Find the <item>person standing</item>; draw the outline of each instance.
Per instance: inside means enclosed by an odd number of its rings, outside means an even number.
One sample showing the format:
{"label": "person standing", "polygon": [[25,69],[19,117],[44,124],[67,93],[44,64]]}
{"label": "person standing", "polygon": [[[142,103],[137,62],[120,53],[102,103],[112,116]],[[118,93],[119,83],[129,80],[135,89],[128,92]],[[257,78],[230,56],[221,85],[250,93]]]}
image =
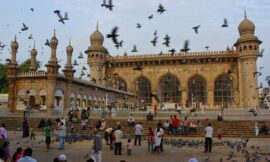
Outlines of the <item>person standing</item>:
{"label": "person standing", "polygon": [[128,139],[127,148],[127,155],[130,156],[131,156],[132,152],[132,146],[131,139]]}
{"label": "person standing", "polygon": [[93,151],[92,158],[96,159],[95,160],[95,162],[101,162],[102,160],[102,140],[101,136],[99,132],[99,128],[97,127],[94,133],[93,145],[92,149]]}
{"label": "person standing", "polygon": [[135,137],[134,144],[136,147],[137,143],[137,139],[138,141],[139,146],[141,146],[141,136],[143,129],[142,124],[141,126],[141,122],[138,122],[135,127]]}
{"label": "person standing", "polygon": [[211,123],[209,123],[207,127],[205,129],[205,153],[207,152],[211,152],[212,148],[212,141],[213,129],[211,125]]}
{"label": "person standing", "polygon": [[23,132],[22,138],[23,137],[29,137],[29,125],[26,118],[24,118],[24,120],[22,124]]}
{"label": "person standing", "polygon": [[48,118],[48,120],[46,124],[44,129],[45,131],[45,139],[46,147],[47,151],[49,151],[51,142],[51,130],[52,124],[50,120]]}
{"label": "person standing", "polygon": [[0,129],[0,149],[7,138],[7,132],[5,128],[5,124],[3,123],[2,122]]}
{"label": "person standing", "polygon": [[149,130],[147,135],[148,139],[148,150],[149,152],[153,152],[154,138],[154,132],[153,132],[151,127],[149,127],[149,129],[147,130]]}
{"label": "person standing", "polygon": [[60,124],[60,127],[58,128],[59,130],[59,135],[60,145],[59,150],[63,150],[64,148],[65,141],[66,135],[66,127],[62,121]]}
{"label": "person standing", "polygon": [[115,138],[115,155],[121,155],[122,153],[121,154],[122,148],[122,144],[123,132],[121,130],[121,126],[118,126],[117,130],[114,132]]}

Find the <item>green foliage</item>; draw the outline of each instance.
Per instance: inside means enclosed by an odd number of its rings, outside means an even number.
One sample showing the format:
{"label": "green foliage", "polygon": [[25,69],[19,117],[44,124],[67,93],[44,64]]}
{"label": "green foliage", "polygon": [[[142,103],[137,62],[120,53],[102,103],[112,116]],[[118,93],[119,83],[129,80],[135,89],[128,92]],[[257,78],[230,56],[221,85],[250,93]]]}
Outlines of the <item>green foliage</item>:
{"label": "green foliage", "polygon": [[7,64],[0,64],[0,93],[7,93],[8,91],[8,81],[6,80],[7,70]]}
{"label": "green foliage", "polygon": [[[8,92],[8,88],[7,71],[7,64],[1,64],[0,62],[0,93],[6,93]],[[29,59],[25,61],[18,66],[18,71],[21,72],[27,72],[29,69],[31,65],[31,60]],[[38,70],[40,67],[40,63],[41,62],[37,61],[37,65],[36,66]]]}
{"label": "green foliage", "polygon": [[[27,59],[27,60],[21,63],[18,67],[19,72],[27,72],[29,69],[31,65],[31,59]],[[40,67],[40,63],[41,62],[37,61],[36,68],[39,69]]]}

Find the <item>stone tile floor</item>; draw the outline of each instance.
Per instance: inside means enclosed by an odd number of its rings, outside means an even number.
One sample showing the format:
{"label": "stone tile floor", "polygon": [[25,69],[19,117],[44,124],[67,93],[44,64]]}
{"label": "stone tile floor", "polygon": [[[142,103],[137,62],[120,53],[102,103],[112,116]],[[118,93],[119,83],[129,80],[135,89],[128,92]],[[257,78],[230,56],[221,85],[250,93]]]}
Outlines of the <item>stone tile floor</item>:
{"label": "stone tile floor", "polygon": [[[203,153],[204,147],[200,146],[197,148],[191,148],[186,146],[179,148],[166,145],[164,147],[164,152],[158,154],[154,154],[147,151],[147,145],[146,141],[142,141],[142,146],[134,146],[132,152],[132,156],[126,156],[126,144],[127,140],[125,139],[123,143],[123,148],[122,156],[115,156],[114,152],[110,151],[108,146],[103,142],[102,159],[103,162],[118,162],[121,160],[126,160],[126,162],[187,162],[191,157],[195,157],[201,162],[209,156],[209,162],[219,162],[220,158],[223,157],[223,161],[229,161],[225,159],[229,156],[227,156],[230,151],[235,151],[235,156],[231,159],[238,160],[238,162],[243,162],[245,161],[242,154],[236,151],[236,149],[232,150],[227,146],[214,146],[212,152],[213,153]],[[30,146],[33,150],[33,157],[39,161],[37,162],[52,162],[54,158],[61,154],[66,154],[68,158],[68,162],[82,162],[87,161],[83,158],[90,152],[93,142],[94,141],[85,141],[73,143],[72,144],[66,143],[65,150],[58,150],[59,143],[55,141],[52,145],[52,149],[48,152],[46,152],[45,146],[44,142],[39,143],[39,141],[44,140],[44,136],[40,133],[37,134],[37,138],[34,142],[29,141],[29,138],[21,138],[22,133],[18,131],[12,131],[8,132],[10,143],[10,148],[12,155],[18,146],[25,148]],[[249,140],[248,147],[251,153],[255,151],[249,147],[255,145],[261,147],[258,151],[263,159],[263,162],[266,155],[270,156],[269,143],[270,145],[270,139],[268,138],[258,139],[254,138]],[[188,138],[181,138],[184,139],[195,140],[203,138]],[[234,139],[225,139],[224,140],[238,141],[241,139]],[[214,139],[215,142],[218,139]],[[18,141],[20,144],[18,145]]]}

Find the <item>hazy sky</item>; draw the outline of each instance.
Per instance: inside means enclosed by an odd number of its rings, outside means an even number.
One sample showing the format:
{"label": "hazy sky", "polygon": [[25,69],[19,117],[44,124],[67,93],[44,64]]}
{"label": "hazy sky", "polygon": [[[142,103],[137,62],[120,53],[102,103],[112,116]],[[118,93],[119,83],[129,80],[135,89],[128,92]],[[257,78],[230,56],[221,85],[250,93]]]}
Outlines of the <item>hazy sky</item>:
{"label": "hazy sky", "polygon": [[[119,27],[119,38],[124,40],[123,47],[117,50],[110,39],[105,38],[104,45],[112,55],[122,55],[125,51],[130,55],[134,55],[131,51],[134,44],[136,44],[139,52],[134,54],[144,54],[166,52],[173,47],[178,51],[182,48],[184,40],[188,39],[190,43],[191,52],[202,51],[206,51],[205,46],[210,46],[209,51],[218,51],[225,50],[227,46],[232,47],[239,36],[238,30],[238,26],[244,18],[244,8],[247,12],[247,16],[256,26],[255,34],[262,41],[261,48],[265,49],[264,57],[258,59],[258,70],[263,67],[262,71],[263,75],[259,79],[266,86],[265,77],[270,74],[270,57],[268,53],[270,50],[270,11],[270,0],[113,0],[114,5],[113,12],[101,6],[102,0],[1,0],[0,11],[0,41],[9,46],[0,52],[1,63],[4,63],[5,58],[10,58],[9,50],[11,41],[17,34],[19,46],[17,57],[20,62],[30,57],[29,51],[32,47],[34,41],[27,38],[32,33],[38,52],[37,59],[41,61],[43,66],[46,64],[50,56],[50,48],[44,45],[46,39],[51,39],[54,29],[56,29],[56,35],[59,41],[57,52],[57,56],[61,61],[61,67],[64,67],[66,56],[66,47],[70,38],[74,49],[73,56],[81,65],[86,64],[86,57],[80,60],[77,58],[80,52],[84,52],[90,44],[90,34],[95,31],[97,19],[99,23],[99,29],[105,37],[115,25]],[[68,12],[70,20],[64,25],[59,22],[57,16],[52,12],[57,9],[63,12]],[[169,49],[162,44],[163,38],[167,33],[171,38],[171,44]],[[156,29],[159,36],[157,47],[153,47],[150,42],[153,38],[153,34]],[[156,11],[160,2],[167,11],[160,15]],[[228,19],[229,28],[221,28],[224,18]],[[26,31],[19,33],[23,22],[30,28]],[[195,34],[191,27],[201,25],[199,29],[199,34]],[[75,76],[79,76],[80,70],[82,66],[78,66]],[[136,29],[136,23],[141,23],[142,29]],[[147,17],[153,13],[154,17],[150,22]],[[34,12],[30,11],[30,8],[34,8]]]}

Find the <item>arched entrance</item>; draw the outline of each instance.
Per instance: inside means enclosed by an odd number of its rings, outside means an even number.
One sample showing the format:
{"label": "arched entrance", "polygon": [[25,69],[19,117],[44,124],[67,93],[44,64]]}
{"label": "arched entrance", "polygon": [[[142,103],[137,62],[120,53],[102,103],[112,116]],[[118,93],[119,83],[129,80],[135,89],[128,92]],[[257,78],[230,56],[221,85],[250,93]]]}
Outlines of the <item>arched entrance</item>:
{"label": "arched entrance", "polygon": [[215,105],[224,106],[226,107],[230,105],[233,105],[234,101],[233,85],[232,78],[231,79],[230,75],[221,75],[215,80],[214,95],[214,101]]}
{"label": "arched entrance", "polygon": [[197,76],[195,76],[191,78],[188,84],[188,104],[192,106],[194,108],[199,108],[201,104],[206,104],[207,102],[207,95],[206,86],[206,82],[203,77]]}
{"label": "arched entrance", "polygon": [[64,106],[64,94],[62,90],[61,89],[57,89],[55,92],[54,101],[54,109],[58,111],[61,111],[62,113]]}

